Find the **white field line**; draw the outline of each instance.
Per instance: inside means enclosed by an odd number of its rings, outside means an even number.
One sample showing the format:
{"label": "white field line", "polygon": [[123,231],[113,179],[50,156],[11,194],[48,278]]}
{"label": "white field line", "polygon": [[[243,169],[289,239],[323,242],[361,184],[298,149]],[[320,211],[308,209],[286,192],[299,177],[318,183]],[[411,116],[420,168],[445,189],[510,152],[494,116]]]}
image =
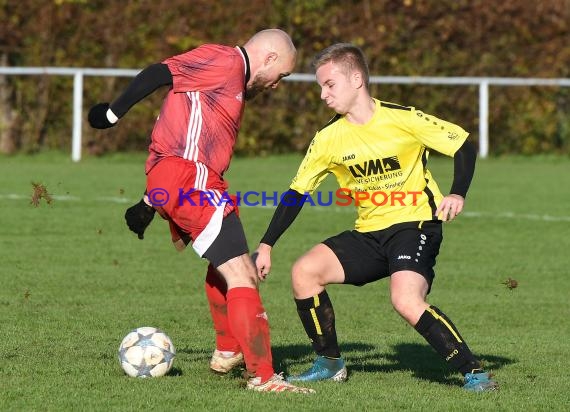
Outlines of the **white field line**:
{"label": "white field line", "polygon": [[[465,211],[460,215],[468,218],[486,218],[505,219],[524,220],[554,222],[570,222],[570,216],[555,216],[547,214],[524,213],[506,212],[495,213],[490,212]],[[132,199],[125,197],[98,197],[91,199],[83,199],[77,196],[65,195],[50,195],[54,200],[61,201],[72,201],[76,202],[91,201],[124,204],[130,204],[136,202],[141,199]],[[308,203],[303,209],[307,209],[319,212],[350,213],[356,214],[353,207],[330,206],[312,206]],[[0,200],[31,200],[31,195],[12,194],[14,193],[4,194],[0,193]],[[243,203],[239,207],[248,207],[268,209],[275,209],[274,205],[250,205]]]}

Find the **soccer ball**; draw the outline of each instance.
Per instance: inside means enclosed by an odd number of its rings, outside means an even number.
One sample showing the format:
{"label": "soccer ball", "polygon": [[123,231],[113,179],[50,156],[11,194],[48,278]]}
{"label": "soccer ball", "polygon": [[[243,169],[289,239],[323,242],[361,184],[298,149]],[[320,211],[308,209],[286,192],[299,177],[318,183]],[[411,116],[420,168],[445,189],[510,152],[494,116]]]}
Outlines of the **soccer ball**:
{"label": "soccer ball", "polygon": [[171,369],[175,355],[175,349],[171,340],[164,332],[159,329],[152,327],[140,327],[133,330],[126,335],[120,344],[118,354],[121,365],[126,374],[132,377],[158,377],[166,374]]}

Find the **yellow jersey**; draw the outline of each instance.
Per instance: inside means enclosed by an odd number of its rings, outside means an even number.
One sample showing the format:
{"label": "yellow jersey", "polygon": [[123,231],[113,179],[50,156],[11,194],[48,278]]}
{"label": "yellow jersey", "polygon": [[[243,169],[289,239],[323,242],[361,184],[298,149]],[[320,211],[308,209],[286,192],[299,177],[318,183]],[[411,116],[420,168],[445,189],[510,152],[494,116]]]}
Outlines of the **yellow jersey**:
{"label": "yellow jersey", "polygon": [[301,194],[313,194],[319,185],[330,173],[334,174],[340,187],[336,192],[336,205],[356,205],[358,214],[354,229],[361,232],[380,230],[397,223],[435,219],[435,210],[444,197],[427,167],[429,148],[452,157],[468,137],[468,133],[460,127],[414,108],[375,100],[375,112],[370,121],[363,125],[350,123],[344,116],[337,115],[322,129],[316,133],[290,187]]}

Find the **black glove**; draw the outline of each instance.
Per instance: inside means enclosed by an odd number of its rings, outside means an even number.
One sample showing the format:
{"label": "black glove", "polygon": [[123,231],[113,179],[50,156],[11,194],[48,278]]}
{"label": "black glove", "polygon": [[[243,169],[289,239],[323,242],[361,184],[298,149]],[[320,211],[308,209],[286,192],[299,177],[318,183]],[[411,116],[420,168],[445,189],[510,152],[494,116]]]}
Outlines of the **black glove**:
{"label": "black glove", "polygon": [[104,129],[112,127],[117,123],[112,123],[108,120],[107,116],[107,112],[109,108],[110,104],[108,103],[99,103],[94,106],[89,110],[88,119],[90,126],[97,129]]}
{"label": "black glove", "polygon": [[130,230],[137,234],[139,239],[144,239],[144,232],[153,219],[155,212],[154,208],[146,204],[142,198],[141,201],[127,209],[125,213],[125,219],[128,226]]}

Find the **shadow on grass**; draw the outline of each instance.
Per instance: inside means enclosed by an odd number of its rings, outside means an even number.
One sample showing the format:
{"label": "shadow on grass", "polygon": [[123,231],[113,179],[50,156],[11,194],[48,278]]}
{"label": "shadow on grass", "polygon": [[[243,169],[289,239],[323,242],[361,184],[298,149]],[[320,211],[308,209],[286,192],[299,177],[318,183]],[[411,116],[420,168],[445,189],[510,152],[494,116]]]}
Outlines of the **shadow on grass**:
{"label": "shadow on grass", "polygon": [[[457,372],[445,363],[430,346],[414,343],[404,343],[385,348],[380,348],[370,344],[355,342],[341,344],[341,350],[349,371],[349,379],[351,372],[378,373],[388,373],[402,371],[409,371],[414,378],[447,385],[460,385],[464,382]],[[315,356],[311,345],[298,345],[276,345],[272,347],[273,362],[276,371],[289,375],[291,367],[295,373],[302,371],[311,364]],[[517,362],[514,359],[487,354],[476,354],[482,362],[486,370],[495,372],[504,366]],[[211,350],[202,348],[192,348],[186,347],[178,350],[178,353],[184,353],[193,361],[207,363],[211,356]],[[181,374],[181,371],[172,370],[171,374]],[[235,371],[236,376],[242,371]]]}
{"label": "shadow on grass", "polygon": [[181,369],[174,367],[167,373],[167,376],[181,376],[183,375],[183,371]]}
{"label": "shadow on grass", "polygon": [[[430,346],[412,343],[407,343],[395,345],[383,351],[373,345],[353,342],[341,344],[341,350],[349,371],[349,377],[351,372],[389,373],[400,371],[408,371],[416,378],[432,382],[449,385],[460,385],[464,382],[455,369],[449,367],[434,351]],[[273,354],[274,364],[277,370],[289,373],[289,367],[294,366],[295,370],[304,368],[295,365],[310,365],[315,356],[312,348],[308,345],[273,346]],[[487,354],[477,354],[487,371],[494,372],[505,366],[517,362],[513,359]]]}

